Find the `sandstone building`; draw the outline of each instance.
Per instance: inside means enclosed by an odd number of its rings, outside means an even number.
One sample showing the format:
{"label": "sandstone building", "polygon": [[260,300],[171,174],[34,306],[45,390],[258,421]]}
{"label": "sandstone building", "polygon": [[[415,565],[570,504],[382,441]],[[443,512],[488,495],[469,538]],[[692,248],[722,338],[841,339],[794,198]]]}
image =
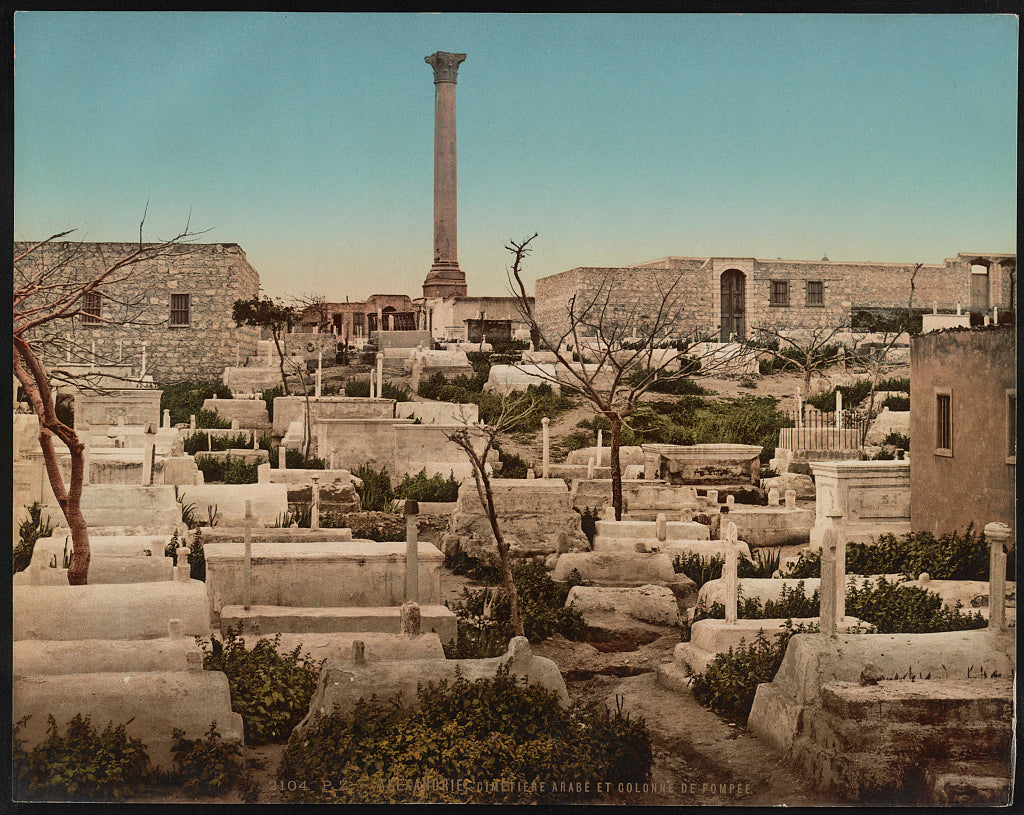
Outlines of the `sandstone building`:
{"label": "sandstone building", "polygon": [[[171,253],[135,264],[129,275],[116,275],[114,281],[82,299],[78,316],[53,324],[75,350],[70,361],[131,366],[138,375],[150,374],[157,383],[203,378],[219,380],[226,367],[241,364],[256,354],[258,329],[236,326],[231,316],[234,301],[253,298],[259,295],[259,276],[237,243],[184,244],[171,248]],[[14,284],[45,269],[59,268],[62,280],[86,282],[139,247],[134,243],[88,243],[54,242],[44,245],[20,262],[14,272]],[[14,256],[28,250],[33,243],[21,242],[14,244]],[[67,361],[66,357],[49,358],[43,345],[44,360],[52,364]]]}
{"label": "sandstone building", "polygon": [[365,342],[373,331],[407,331],[416,329],[417,314],[410,296],[398,294],[373,294],[364,301],[328,302],[307,307],[302,313],[300,323],[295,330],[304,333],[331,332],[342,341],[346,338],[351,342]]}
{"label": "sandstone building", "polygon": [[1015,527],[1016,391],[1016,333],[1013,326],[936,331],[911,338],[911,522],[913,529],[927,531],[939,536],[954,531],[963,532],[971,522],[976,532],[993,520]]}
{"label": "sandstone building", "polygon": [[[567,304],[574,295],[583,301],[605,286],[602,297],[610,291],[611,314],[656,314],[664,292],[675,286],[681,297],[682,334],[695,330],[718,334],[721,340],[750,337],[757,326],[780,328],[808,328],[847,321],[859,309],[906,309],[910,294],[910,281],[915,263],[842,262],[722,257],[669,257],[629,267],[577,268],[537,280],[535,290],[538,322],[549,337],[562,333],[567,325]],[[923,265],[914,277],[914,306],[921,309],[955,310],[958,304],[971,311],[1012,310],[1016,256],[1012,254],[959,254],[941,264]]]}

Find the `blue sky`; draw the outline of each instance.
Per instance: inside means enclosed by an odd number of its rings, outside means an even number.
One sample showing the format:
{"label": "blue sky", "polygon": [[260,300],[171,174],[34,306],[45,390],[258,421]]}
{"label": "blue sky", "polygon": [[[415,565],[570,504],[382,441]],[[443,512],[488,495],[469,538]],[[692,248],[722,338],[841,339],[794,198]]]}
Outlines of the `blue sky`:
{"label": "blue sky", "polygon": [[504,294],[507,240],[539,232],[526,274],[528,281],[577,266],[622,266],[671,255],[895,261],[935,263],[960,252],[1013,252],[1016,245],[1017,19],[995,15],[564,15],[28,12],[15,17],[15,238],[29,240],[74,227],[76,238],[95,241],[132,240],[148,199],[147,238],[169,238],[190,218],[205,240],[240,243],[271,296],[319,292],[334,300],[395,292],[417,296],[432,259],[433,76],[423,57],[438,50],[468,53],[458,78],[459,261],[473,295]]}

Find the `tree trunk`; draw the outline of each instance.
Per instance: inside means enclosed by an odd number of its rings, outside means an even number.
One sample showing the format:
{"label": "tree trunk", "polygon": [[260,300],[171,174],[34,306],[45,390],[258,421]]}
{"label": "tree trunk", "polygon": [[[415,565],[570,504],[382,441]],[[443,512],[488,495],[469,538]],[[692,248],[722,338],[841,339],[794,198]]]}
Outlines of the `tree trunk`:
{"label": "tree trunk", "polygon": [[620,459],[620,445],[622,418],[617,412],[608,412],[607,415],[611,423],[610,458],[610,463],[612,479],[612,495],[615,518],[619,522],[622,518],[623,505],[622,486],[622,473]]}
{"label": "tree trunk", "polygon": [[283,385],[283,392],[285,396],[290,395],[287,383],[283,356],[283,352],[281,347],[279,335],[277,331],[272,331],[272,335],[279,358],[279,367]]}
{"label": "tree trunk", "polygon": [[486,501],[486,508],[492,532],[495,539],[501,564],[506,591],[509,597],[511,622],[516,636],[525,636],[523,622],[518,595],[513,576],[509,559],[509,546],[505,541],[499,526],[488,476],[483,472],[480,477],[483,483]]}

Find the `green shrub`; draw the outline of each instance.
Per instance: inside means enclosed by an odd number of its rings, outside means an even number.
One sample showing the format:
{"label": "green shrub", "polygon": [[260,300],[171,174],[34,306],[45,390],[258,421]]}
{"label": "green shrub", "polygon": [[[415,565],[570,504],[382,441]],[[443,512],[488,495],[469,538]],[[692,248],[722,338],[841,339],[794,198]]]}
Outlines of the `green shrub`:
{"label": "green shrub", "polygon": [[153,769],[143,741],[126,735],[126,723],[115,725],[110,721],[100,733],[87,717],[77,713],[66,725],[65,734],[61,736],[54,716],[48,716],[47,738],[26,752],[18,735],[28,717],[17,723],[14,728],[13,751],[13,771],[14,791],[16,799],[77,801],[98,800],[123,800],[146,786],[153,779]]}
{"label": "green shrub", "polygon": [[[678,372],[659,370],[655,375],[653,382],[648,386],[648,390],[659,393],[675,395],[708,395],[714,393],[699,385],[691,379],[679,376]],[[628,376],[627,383],[631,386],[636,386],[650,376],[650,369],[638,369]]]}
{"label": "green shrub", "polygon": [[877,381],[876,391],[896,391],[910,394],[911,390],[910,382],[910,378],[888,378]]}
{"label": "green shrub", "polygon": [[[582,639],[585,632],[585,623],[576,608],[566,608],[564,604],[570,589],[581,582],[575,574],[566,582],[552,581],[542,561],[535,560],[525,563],[515,563],[512,567],[513,577],[518,593],[525,634],[530,641],[536,643],[556,633],[573,640]],[[463,589],[463,599],[451,606],[457,617],[458,639],[455,649],[445,649],[449,658],[482,658],[495,656],[505,653],[509,641],[514,635],[510,619],[511,611],[508,597],[500,583],[500,572],[496,570],[487,576],[497,578],[496,585],[480,590]]]}
{"label": "green shrub", "polygon": [[229,680],[232,710],[242,715],[246,744],[258,744],[285,740],[295,726],[306,714],[322,665],[311,660],[308,654],[301,654],[301,645],[284,654],[279,653],[280,634],[271,639],[261,638],[248,650],[238,628],[229,629],[223,643],[212,637],[210,643],[197,636],[197,642],[203,652],[203,669],[224,672]]}
{"label": "green shrub", "polygon": [[[198,415],[202,408],[205,400],[215,398],[229,399],[233,397],[230,388],[220,382],[206,381],[184,381],[176,383],[167,383],[157,386],[161,389],[160,410],[169,410],[172,424],[188,423],[192,415]],[[214,425],[202,425],[213,427]]]}
{"label": "green shrub", "polygon": [[[673,560],[673,568],[676,573],[682,573],[694,581],[698,589],[709,581],[721,578],[724,562],[724,556],[718,555],[706,556],[692,552],[676,555]],[[756,549],[754,561],[739,557],[737,564],[737,576],[747,578],[771,578],[778,569],[782,550],[777,549]]]}
{"label": "green shrub", "polygon": [[200,409],[194,414],[196,417],[196,427],[208,429],[230,429],[232,425],[230,421],[221,417],[217,412],[204,409]]}
{"label": "green shrub", "polygon": [[[949,533],[938,538],[925,531],[907,533],[901,536],[884,534],[873,543],[848,543],[846,557],[846,573],[859,575],[900,574],[914,580],[925,571],[934,579],[987,581],[989,577],[989,550],[983,534],[974,534],[972,525],[963,533]],[[820,577],[820,552],[802,554],[787,577]],[[1008,558],[1008,575],[1012,575],[1012,558]]]}
{"label": "green shrub", "polygon": [[893,411],[901,411],[905,412],[910,410],[910,398],[890,395],[881,404],[881,408]]}
{"label": "green shrub", "polygon": [[868,580],[860,589],[854,585],[848,586],[846,594],[846,615],[858,618],[874,627],[878,633],[928,633],[977,629],[986,627],[987,623],[978,612],[963,614],[959,602],[953,610],[944,606],[940,595],[923,588],[907,586],[901,587],[879,576],[873,586]]}
{"label": "green shrub", "polygon": [[[391,399],[400,402],[409,402],[412,396],[406,387],[392,384],[386,380],[382,384],[380,398]],[[370,386],[369,379],[363,379],[346,381],[344,392],[346,396],[369,398],[370,394]]]}
{"label": "green shrub", "polygon": [[204,473],[204,483],[246,484],[258,483],[258,465],[254,463],[248,464],[241,458],[228,455],[223,461],[212,457],[202,456],[196,459],[197,468]]}
{"label": "green shrub", "polygon": [[170,541],[166,546],[163,553],[165,557],[172,557],[173,566],[177,566],[177,548],[182,545],[189,545],[188,561],[190,568],[190,578],[194,580],[205,581],[206,568],[204,546],[201,530],[197,528],[190,544],[186,541],[181,541],[176,530],[172,533]]}
{"label": "green shrub", "polygon": [[248,449],[251,443],[244,434],[225,436],[212,436],[203,432],[196,432],[186,437],[183,442],[185,454],[192,455],[201,451],[223,451],[231,449]]}
{"label": "green shrub", "polygon": [[362,484],[356,487],[364,510],[383,511],[389,511],[394,498],[391,486],[391,480],[386,467],[382,467],[379,472],[373,469],[370,465],[365,464],[354,470],[353,475],[362,480]]}
{"label": "green shrub", "polygon": [[[212,722],[203,739],[187,739],[179,728],[172,731],[172,753],[174,769],[168,780],[175,779],[183,793],[188,797],[217,796],[235,788],[251,791],[254,783],[248,776],[242,758],[241,745],[236,742],[225,743],[216,728],[216,722]],[[246,796],[246,800],[256,800],[251,794]]]}
{"label": "green shrub", "polygon": [[377,522],[368,522],[351,530],[353,539],[361,539],[382,542],[398,542],[406,540],[406,533],[403,527],[397,527]]}
{"label": "green shrub", "polygon": [[893,446],[899,449],[908,450],[910,449],[910,441],[909,436],[896,432],[891,432],[883,439],[883,445],[888,446]]}
{"label": "green shrub", "polygon": [[284,396],[284,390],[282,386],[276,386],[271,388],[263,390],[261,396],[267,407],[268,417],[271,422],[273,421],[274,403],[274,399],[278,397]]}
{"label": "green shrub", "polygon": [[731,721],[746,723],[758,684],[771,682],[778,670],[790,638],[797,633],[809,633],[819,630],[816,625],[794,624],[788,619],[783,631],[776,633],[772,641],[760,630],[753,643],[746,645],[742,640],[739,647],[729,649],[727,653],[718,654],[703,673],[695,673],[688,668],[688,674],[693,677],[691,688],[695,699],[703,706]]}
{"label": "green shrub", "polygon": [[423,398],[460,404],[478,404],[480,420],[492,425],[506,408],[515,414],[518,404],[533,403],[533,409],[525,413],[512,425],[508,428],[509,432],[532,432],[540,429],[542,417],[546,416],[553,419],[572,408],[575,404],[573,400],[556,393],[549,384],[531,385],[523,392],[514,392],[505,397],[481,389],[484,383],[466,377],[456,377],[449,381],[439,371],[419,382],[417,393]]}
{"label": "green shrub", "polygon": [[822,412],[830,412],[835,410],[835,395],[837,390],[842,393],[844,408],[852,408],[859,404],[868,397],[872,390],[870,379],[861,379],[848,386],[841,386],[810,397],[805,401]]}
{"label": "green shrub", "polygon": [[302,450],[294,449],[286,449],[286,459],[285,463],[287,469],[315,469],[322,470],[327,469],[327,460],[313,456],[306,457]]}
{"label": "green shrub", "polygon": [[393,491],[393,497],[425,502],[452,502],[457,501],[460,483],[451,472],[447,479],[438,473],[428,478],[425,468],[415,475],[407,475],[403,480]]}
{"label": "green shrub", "polygon": [[501,466],[499,474],[501,478],[526,478],[529,467],[529,463],[517,454],[513,453],[508,453],[495,445]]}
{"label": "green shrub", "polygon": [[[577,705],[563,710],[555,694],[537,686],[522,686],[503,669],[492,679],[467,680],[459,674],[453,682],[430,683],[418,689],[419,704],[413,711],[372,698],[362,701],[346,716],[337,711],[318,717],[302,737],[295,736],[285,749],[278,775],[289,779],[318,779],[284,792],[289,801],[359,803],[438,802],[508,803],[578,801],[580,796],[550,789],[555,778],[588,784],[644,781],[649,777],[653,756],[644,719],[633,721],[619,709],[613,714],[603,707]],[[447,784],[449,778],[469,781],[456,788]],[[332,779],[329,787],[319,779]]]}
{"label": "green shrub", "polygon": [[51,536],[54,526],[48,515],[43,518],[43,506],[38,502],[34,502],[26,507],[29,516],[19,523],[19,540],[13,547],[13,573],[17,573],[27,568],[31,562],[35,544],[38,539]]}

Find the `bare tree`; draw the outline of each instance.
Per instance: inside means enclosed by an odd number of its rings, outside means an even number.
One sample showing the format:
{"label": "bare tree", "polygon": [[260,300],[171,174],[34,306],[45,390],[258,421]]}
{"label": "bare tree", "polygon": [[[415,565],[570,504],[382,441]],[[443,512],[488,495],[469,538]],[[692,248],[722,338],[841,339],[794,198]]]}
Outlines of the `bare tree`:
{"label": "bare tree", "polygon": [[775,363],[775,367],[799,373],[803,378],[805,396],[809,396],[812,379],[839,362],[843,336],[850,331],[847,321],[830,322],[823,320],[816,326],[805,328],[788,327],[778,324],[771,326],[764,325],[752,327],[755,339],[746,343],[760,356],[767,356]]}
{"label": "bare tree", "polygon": [[499,437],[513,428],[516,424],[536,410],[535,398],[520,394],[513,394],[502,398],[500,413],[493,423],[488,425],[483,422],[473,423],[467,419],[462,427],[445,433],[446,437],[462,449],[471,463],[477,494],[487,516],[496,545],[502,570],[505,589],[509,597],[511,621],[516,636],[525,636],[522,615],[517,590],[513,578],[509,556],[509,545],[505,539],[498,521],[487,463],[488,457]]}
{"label": "bare tree", "polygon": [[[623,505],[620,448],[623,423],[632,415],[643,394],[658,382],[670,382],[726,370],[738,360],[715,357],[694,347],[705,339],[688,313],[683,273],[653,277],[654,290],[640,299],[627,283],[610,271],[589,291],[574,291],[567,304],[562,327],[553,329],[541,325],[525,294],[521,278],[522,265],[535,235],[520,241],[510,241],[507,247],[514,256],[508,277],[519,312],[539,346],[553,353],[557,362],[555,376],[538,369],[521,365],[521,369],[584,397],[597,413],[610,420],[610,462],[612,477],[612,496],[616,519],[621,519]],[[741,348],[740,357],[751,353]]]}
{"label": "bare tree", "polygon": [[[169,241],[142,243],[144,216],[139,228],[139,241],[133,250],[105,265],[100,271],[82,276],[74,264],[80,244],[55,243],[74,230],[56,234],[21,251],[13,259],[13,370],[39,422],[39,441],[49,484],[69,527],[73,544],[73,555],[67,572],[70,585],[87,584],[90,553],[88,530],[80,505],[84,480],[85,444],[73,428],[57,418],[47,359],[52,358],[54,337],[69,333],[68,328],[85,313],[86,297],[101,292],[112,301],[118,300],[113,291],[121,290],[142,263],[183,251],[182,243],[196,236],[188,227]],[[66,485],[53,439],[54,435],[70,452],[70,479]],[[118,324],[132,320],[131,303],[126,299],[123,303],[128,311]],[[111,321],[94,314],[90,307],[89,320]]]}

